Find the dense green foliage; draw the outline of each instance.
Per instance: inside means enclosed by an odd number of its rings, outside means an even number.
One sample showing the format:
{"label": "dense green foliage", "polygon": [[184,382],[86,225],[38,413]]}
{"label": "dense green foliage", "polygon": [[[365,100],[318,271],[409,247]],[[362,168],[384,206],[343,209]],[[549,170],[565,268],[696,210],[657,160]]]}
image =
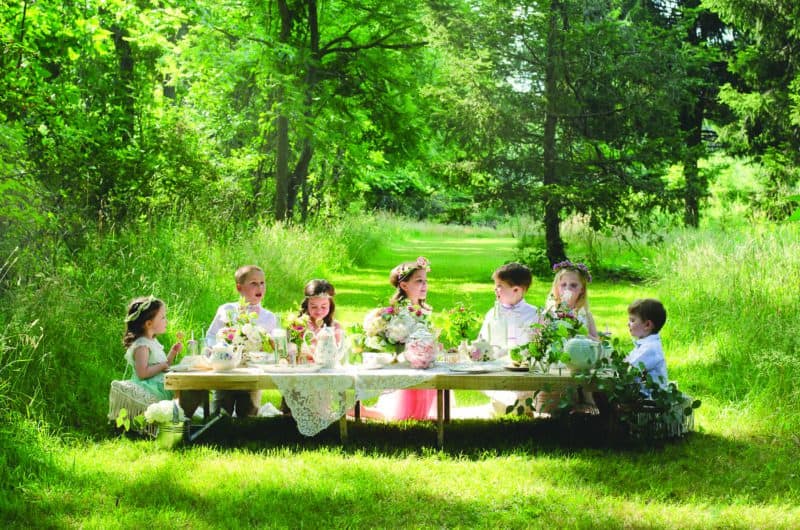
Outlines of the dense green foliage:
{"label": "dense green foliage", "polygon": [[[232,5],[180,0],[133,3],[118,0],[58,5],[25,1],[0,6],[0,112],[1,226],[13,236],[3,242],[4,255],[19,242],[37,241],[42,232],[55,232],[74,248],[86,222],[107,224],[169,211],[177,204],[201,208],[206,219],[249,215],[305,220],[316,215],[377,208],[450,221],[490,221],[496,211],[528,211],[546,224],[547,253],[551,261],[560,250],[558,223],[574,213],[586,214],[592,227],[646,225],[647,213],[676,209],[685,201],[694,225],[713,175],[696,166],[705,149],[698,139],[700,123],[707,119],[725,125],[724,144],[743,154],[763,155],[771,192],[784,192],[796,182],[794,153],[795,93],[792,47],[780,47],[780,38],[795,39],[790,10],[771,20],[769,6],[759,13],[759,24],[750,24],[738,2],[711,2],[732,29],[726,32],[714,12],[693,2],[637,2],[569,0],[505,2],[416,1],[393,5],[363,0],[280,0]],[[663,180],[672,165],[685,173],[685,179]],[[765,195],[761,205],[772,209],[775,194]],[[728,81],[721,100],[715,100],[720,83]],[[777,103],[785,112],[768,113]]]}

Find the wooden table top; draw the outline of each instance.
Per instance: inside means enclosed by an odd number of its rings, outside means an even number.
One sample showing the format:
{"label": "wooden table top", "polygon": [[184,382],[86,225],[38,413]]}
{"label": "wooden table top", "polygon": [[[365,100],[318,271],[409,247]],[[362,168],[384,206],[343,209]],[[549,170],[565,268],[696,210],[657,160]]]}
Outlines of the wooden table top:
{"label": "wooden table top", "polygon": [[[195,372],[168,372],[165,377],[165,388],[172,390],[200,390],[204,389],[237,390],[270,389],[277,388],[274,378],[322,378],[351,379],[355,388],[357,378],[368,384],[369,379],[378,380],[391,377],[402,377],[402,371],[389,369],[362,371],[351,367],[346,369],[292,374],[263,372],[257,369],[238,369],[228,372],[199,371]],[[549,374],[540,374],[528,372],[494,371],[481,374],[452,372],[445,367],[428,371],[429,378],[423,382],[399,388],[471,390],[556,390],[568,387],[588,386],[585,382],[563,370],[560,375],[555,369]]]}

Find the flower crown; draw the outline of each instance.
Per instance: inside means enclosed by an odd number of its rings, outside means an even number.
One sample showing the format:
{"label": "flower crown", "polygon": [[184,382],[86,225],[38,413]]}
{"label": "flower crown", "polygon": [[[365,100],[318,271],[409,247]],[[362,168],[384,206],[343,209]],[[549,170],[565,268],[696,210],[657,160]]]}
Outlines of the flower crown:
{"label": "flower crown", "polygon": [[398,272],[398,282],[407,280],[415,270],[424,269],[428,272],[430,272],[430,264],[427,258],[420,256],[414,262],[403,264],[400,268]]}
{"label": "flower crown", "polygon": [[303,299],[308,300],[314,298],[320,298],[333,299],[333,296],[326,292],[310,295],[306,295]]}
{"label": "flower crown", "polygon": [[588,283],[592,283],[592,277],[590,272],[588,268],[585,264],[581,263],[574,263],[569,260],[567,260],[557,263],[552,266],[552,270],[556,272],[563,269],[576,272],[580,275],[584,277]]}
{"label": "flower crown", "polygon": [[145,300],[141,301],[135,311],[127,316],[125,319],[125,323],[136,321],[141,315],[145,311],[157,300],[153,295],[149,295]]}

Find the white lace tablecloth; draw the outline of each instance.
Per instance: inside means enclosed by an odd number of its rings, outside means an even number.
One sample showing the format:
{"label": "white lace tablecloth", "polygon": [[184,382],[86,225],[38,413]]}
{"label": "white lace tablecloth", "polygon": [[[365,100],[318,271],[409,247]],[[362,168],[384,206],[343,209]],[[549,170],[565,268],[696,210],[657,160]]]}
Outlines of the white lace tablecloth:
{"label": "white lace tablecloth", "polygon": [[291,374],[269,374],[288,405],[297,424],[299,432],[306,436],[314,436],[342,417],[354,402],[352,395],[353,383],[353,376],[341,370],[323,370],[317,373],[299,376]]}
{"label": "white lace tablecloth", "polygon": [[385,392],[413,387],[431,380],[439,373],[447,372],[447,367],[435,367],[425,370],[414,369],[407,366],[400,365],[396,367],[371,370],[363,370],[355,365],[339,369],[324,370],[311,374],[268,374],[286,401],[298,426],[298,431],[305,436],[314,436],[342,417],[354,404],[356,400],[365,400],[373,398]]}
{"label": "white lace tablecloth", "polygon": [[361,401],[376,397],[385,392],[413,387],[431,380],[439,373],[443,373],[448,371],[446,367],[435,366],[428,369],[415,369],[400,365],[371,370],[364,370],[358,367],[351,367],[347,369],[354,379],[355,399]]}

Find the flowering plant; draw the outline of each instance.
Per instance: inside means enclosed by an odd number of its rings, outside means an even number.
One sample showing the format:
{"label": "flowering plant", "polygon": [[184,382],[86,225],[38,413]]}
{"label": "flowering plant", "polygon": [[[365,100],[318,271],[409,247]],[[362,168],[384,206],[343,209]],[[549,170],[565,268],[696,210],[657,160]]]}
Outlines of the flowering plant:
{"label": "flowering plant", "polygon": [[241,347],[241,351],[248,352],[255,352],[262,351],[266,348],[272,349],[268,331],[257,323],[258,314],[253,311],[248,311],[248,303],[242,298],[237,309],[228,312],[226,325],[217,332],[216,338],[219,343]]}
{"label": "flowering plant", "polygon": [[172,400],[162,400],[148,406],[144,413],[144,417],[147,423],[162,423],[181,422],[187,420],[181,408]]}
{"label": "flowering plant", "polygon": [[475,328],[480,320],[480,316],[469,306],[460,302],[457,305],[445,312],[445,319],[443,325],[443,330],[449,346],[455,346],[460,342],[467,339],[471,336],[477,335]]}
{"label": "flowering plant", "polygon": [[297,315],[296,313],[291,313],[286,316],[288,340],[299,348],[302,346],[305,334],[309,328],[310,319],[308,314]]}
{"label": "flowering plant", "polygon": [[398,345],[404,344],[414,332],[421,327],[425,329],[432,328],[429,321],[430,311],[422,306],[401,303],[378,309],[372,311],[365,317],[364,326],[365,339],[364,344],[366,351],[385,351],[389,349],[397,349]]}
{"label": "flowering plant", "polygon": [[578,318],[573,309],[568,306],[568,298],[555,306],[551,306],[542,313],[537,321],[531,325],[530,342],[523,346],[513,348],[509,353],[513,361],[537,361],[545,365],[549,365],[556,362],[568,360],[564,351],[564,344],[567,340],[576,336],[587,334],[587,329]]}

